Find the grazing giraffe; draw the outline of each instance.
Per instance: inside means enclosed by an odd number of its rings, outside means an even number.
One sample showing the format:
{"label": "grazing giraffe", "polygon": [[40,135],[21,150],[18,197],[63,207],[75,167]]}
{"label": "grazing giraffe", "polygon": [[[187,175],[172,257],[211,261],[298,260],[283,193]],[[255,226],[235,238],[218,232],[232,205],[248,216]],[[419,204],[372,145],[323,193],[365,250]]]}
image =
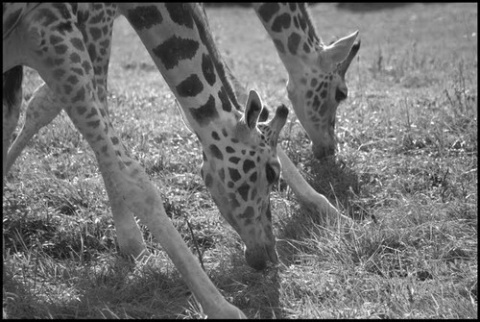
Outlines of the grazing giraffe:
{"label": "grazing giraffe", "polygon": [[[85,4],[54,3],[50,4],[3,4],[3,50],[4,96],[9,100],[4,99],[4,139],[9,138],[18,120],[19,105],[14,93],[4,93],[10,89],[19,92],[12,83],[21,79],[21,65],[26,65],[38,71],[48,88],[44,93],[55,103],[62,104],[71,120],[88,142],[95,153],[110,201],[120,247],[124,253],[139,256],[146,253],[145,242],[132,214],[137,215],[162,245],[209,317],[242,317],[243,313],[225,300],[205,274],[166,215],[158,193],[139,164],[129,155],[108,119],[106,107],[99,97],[92,61],[96,59],[89,48],[79,27],[88,15],[89,7]],[[284,105],[278,108],[272,120],[263,126],[271,134],[268,138],[259,131],[257,124],[262,107],[260,99],[254,90],[250,92],[244,115],[228,93],[230,88],[221,65],[212,51],[213,45],[204,34],[207,30],[189,5],[175,4],[152,4],[142,5],[121,3],[119,7],[141,39],[178,100],[189,123],[202,144],[203,154],[202,177],[221,213],[239,234],[246,245],[245,257],[248,264],[256,269],[263,269],[269,261],[278,262],[272,230],[269,194],[272,184],[279,178],[280,164],[276,155],[276,146],[279,133],[286,121],[288,110]],[[106,6],[93,19],[103,19],[110,9]],[[5,170],[8,143],[3,146],[3,166]],[[108,33],[107,29],[97,29],[95,33]],[[104,5],[94,3],[93,8]]]}
{"label": "grazing giraffe", "polygon": [[[340,101],[346,97],[345,74],[348,67],[359,48],[359,42],[352,47],[350,43],[356,37],[350,36],[327,47],[321,43],[304,4],[254,4],[254,8],[274,42],[281,58],[290,74],[288,89],[289,95],[296,113],[313,142],[313,148],[319,158],[332,153],[334,149],[333,130],[336,109]],[[96,6],[90,9],[90,14],[85,13],[86,17],[81,27],[90,54],[94,55],[93,64],[99,97],[106,109],[107,74],[110,50],[112,25],[115,14],[115,7],[111,5],[105,13],[96,13],[102,7]],[[8,153],[6,168],[7,172],[32,136],[42,127],[49,123],[62,110],[62,104],[50,98],[48,86],[44,85],[38,89],[28,105],[25,123]],[[318,212],[343,217],[325,197],[317,192],[308,184],[282,149],[278,147],[277,152],[282,164],[282,175],[302,203],[310,206]],[[236,94],[242,103],[246,102],[247,92],[225,64],[227,75],[235,87]],[[328,63],[324,57],[335,53],[336,61],[349,50],[347,58],[340,64]],[[306,77],[315,76],[323,81],[321,86],[313,77],[309,82],[296,71],[304,71]],[[205,20],[204,24],[209,25],[203,6],[198,15]],[[303,48],[306,53],[301,50],[293,51],[291,43],[297,43],[297,48]],[[329,119],[322,128],[316,121]],[[109,28],[107,32],[97,32]],[[100,15],[104,19],[95,19]],[[284,48],[290,48],[286,53]]]}
{"label": "grazing giraffe", "polygon": [[358,30],[328,46],[324,45],[316,32],[305,3],[252,3],[257,15],[272,39],[279,55],[289,75],[287,90],[290,101],[298,118],[312,141],[312,147],[315,157],[319,159],[334,154],[336,145],[334,133],[336,110],[340,102],[347,98],[347,88],[345,82],[345,74],[360,46],[360,42],[355,43],[358,34]]}

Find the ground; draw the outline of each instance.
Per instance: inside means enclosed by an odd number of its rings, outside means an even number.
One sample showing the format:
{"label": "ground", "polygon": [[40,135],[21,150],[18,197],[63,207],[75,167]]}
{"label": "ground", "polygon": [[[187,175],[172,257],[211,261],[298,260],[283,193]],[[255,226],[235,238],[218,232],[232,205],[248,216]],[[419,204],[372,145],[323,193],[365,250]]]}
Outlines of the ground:
{"label": "ground", "polygon": [[[244,263],[240,238],[223,222],[200,177],[201,147],[195,136],[184,126],[173,96],[125,18],[116,20],[109,80],[109,104],[114,126],[129,149],[144,167],[164,198],[166,211],[194,253],[202,259],[206,271],[225,297],[252,318],[477,318],[478,141],[477,96],[477,4],[410,4],[372,7],[325,4],[312,5],[312,17],[325,43],[359,29],[362,46],[347,75],[349,96],[337,111],[338,152],[336,162],[313,161],[307,137],[292,112],[280,143],[312,185],[356,221],[352,227],[337,227],[298,204],[289,188],[282,181],[272,194],[274,225],[282,265],[264,272],[255,272]],[[170,260],[145,229],[145,237],[156,256],[148,263],[135,266],[119,255],[108,200],[91,150],[64,113],[34,138],[8,174],[3,197],[3,317],[11,318],[197,318],[203,315]],[[287,75],[266,32],[250,7],[207,7],[214,39],[235,74],[248,88],[255,88],[268,105],[289,104],[285,88]],[[24,94],[27,101],[41,81],[34,70],[25,71]]]}

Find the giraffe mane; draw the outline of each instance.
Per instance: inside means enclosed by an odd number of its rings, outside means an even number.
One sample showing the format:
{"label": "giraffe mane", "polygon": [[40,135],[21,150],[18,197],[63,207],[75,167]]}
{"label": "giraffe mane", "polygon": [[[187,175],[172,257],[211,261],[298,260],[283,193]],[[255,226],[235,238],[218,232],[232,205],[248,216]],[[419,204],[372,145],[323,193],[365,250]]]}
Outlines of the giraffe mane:
{"label": "giraffe mane", "polygon": [[321,38],[319,38],[315,25],[312,23],[311,16],[306,3],[298,3],[299,10],[303,13],[306,18],[306,22],[309,30],[311,30],[312,34],[310,34],[312,35],[308,34],[314,38],[311,40],[316,40],[321,45],[323,45],[323,42]]}
{"label": "giraffe mane", "polygon": [[202,9],[200,9],[201,4],[189,4],[188,7],[196,24],[201,38],[210,54],[214,64],[216,70],[224,86],[228,96],[230,100],[235,107],[238,111],[242,111],[242,108],[238,101],[236,96],[234,92],[232,84],[228,78],[225,69],[229,68],[228,67],[223,60],[217,47],[213,45],[215,43],[212,38],[209,26],[207,20],[206,13],[202,4]]}

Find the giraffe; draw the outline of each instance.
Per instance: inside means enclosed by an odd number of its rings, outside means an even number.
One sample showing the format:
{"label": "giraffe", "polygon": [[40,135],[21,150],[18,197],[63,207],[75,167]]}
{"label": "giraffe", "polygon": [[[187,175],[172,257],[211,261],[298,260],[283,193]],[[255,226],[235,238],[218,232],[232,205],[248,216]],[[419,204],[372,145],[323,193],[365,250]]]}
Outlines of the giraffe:
{"label": "giraffe", "polygon": [[297,116],[312,142],[313,155],[318,159],[333,155],[336,145],[334,131],[336,110],[340,102],[346,99],[348,91],[345,82],[345,73],[360,47],[360,41],[354,43],[358,35],[358,30],[328,46],[324,45],[318,36],[305,3],[253,3],[255,12],[269,34],[288,73],[287,93]]}
{"label": "giraffe", "polygon": [[[334,152],[333,129],[336,109],[341,99],[346,97],[345,73],[359,48],[360,43],[350,46],[352,36],[327,47],[320,42],[310,18],[308,11],[304,4],[253,4],[256,12],[275,44],[280,57],[290,73],[290,79],[288,85],[289,95],[296,113],[313,142],[313,150],[319,152],[315,154],[319,158]],[[94,12],[103,8],[90,8],[90,15],[85,14],[86,18],[81,30],[88,45],[89,52],[97,58],[92,61],[95,72],[95,79],[100,92],[106,91],[111,32],[113,20],[116,15],[113,6],[102,15],[104,20],[95,19],[100,13]],[[8,153],[6,168],[7,172],[26,144],[39,129],[49,123],[62,110],[62,104],[55,104],[55,100],[47,99],[48,86],[45,85],[37,90],[28,106],[24,125]],[[302,203],[309,206],[319,213],[341,217],[348,221],[348,217],[343,216],[324,196],[318,193],[308,184],[282,149],[278,146],[277,150],[282,166],[282,175]],[[226,64],[224,64],[228,79],[234,84],[235,95],[242,104],[246,103],[248,95],[246,90],[234,76]],[[332,71],[334,63],[326,65],[325,52],[343,52],[350,50],[347,58]],[[299,50],[294,53],[286,51],[282,48],[289,48],[289,39],[298,39],[298,45],[305,43],[302,47],[309,51],[307,55]],[[318,78],[323,80],[321,87],[314,88],[319,82],[313,78],[308,82],[295,71],[298,66],[308,76],[317,73]],[[325,119],[325,115],[334,120],[331,127],[321,127],[318,123],[312,125],[316,120]],[[203,19],[208,27],[207,17],[202,6],[197,15]],[[100,93],[99,97],[106,109],[106,97]],[[109,32],[99,33],[96,30],[105,30],[110,27]],[[90,29],[94,34],[90,36]],[[313,73],[309,73],[308,66]],[[304,117],[308,114],[313,117]]]}
{"label": "giraffe", "polygon": [[[158,193],[139,164],[130,156],[109,120],[104,103],[99,97],[93,65],[95,59],[81,31],[82,19],[86,19],[90,8],[88,4],[55,3],[51,4],[16,4],[3,5],[3,48],[4,98],[4,139],[9,138],[18,120],[18,89],[14,88],[21,82],[21,66],[26,65],[38,71],[48,88],[38,93],[41,105],[45,96],[54,103],[61,104],[74,124],[94,151],[105,185],[112,209],[120,248],[126,253],[139,257],[147,252],[142,236],[133,215],[138,216],[162,245],[209,317],[244,317],[243,313],[225,300],[201,268],[166,215]],[[270,133],[268,139],[259,130],[258,121],[262,108],[261,100],[255,91],[250,91],[244,113],[240,112],[238,104],[230,99],[229,88],[222,66],[218,63],[205,34],[206,30],[190,6],[182,4],[122,4],[118,6],[137,33],[178,100],[188,121],[203,147],[202,177],[222,215],[237,232],[245,243],[245,257],[248,264],[255,269],[263,269],[268,261],[278,263],[272,227],[269,194],[272,185],[278,180],[280,169],[276,148],[279,133],[286,121],[288,110],[285,106],[280,106],[271,120],[261,126]],[[93,8],[105,5],[95,18],[101,20],[109,10],[108,5],[93,4]],[[7,141],[3,148],[3,168],[6,168]],[[108,33],[100,28],[97,33]],[[17,93],[5,93],[10,89]]]}

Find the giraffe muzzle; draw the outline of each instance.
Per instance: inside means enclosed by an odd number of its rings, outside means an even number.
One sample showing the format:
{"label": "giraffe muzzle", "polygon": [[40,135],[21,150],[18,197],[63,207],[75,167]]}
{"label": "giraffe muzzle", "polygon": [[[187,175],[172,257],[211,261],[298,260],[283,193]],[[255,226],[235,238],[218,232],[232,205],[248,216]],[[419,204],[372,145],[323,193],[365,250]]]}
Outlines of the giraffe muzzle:
{"label": "giraffe muzzle", "polygon": [[327,157],[334,156],[335,154],[335,146],[328,147],[330,146],[322,147],[317,147],[314,145],[312,145],[313,155],[314,153],[315,158],[319,160],[323,159]]}
{"label": "giraffe muzzle", "polygon": [[252,250],[247,248],[245,252],[245,258],[248,265],[258,271],[263,270],[267,267],[268,261],[272,262],[275,266],[279,261],[275,246],[276,245],[269,245],[264,247],[260,247]]}

